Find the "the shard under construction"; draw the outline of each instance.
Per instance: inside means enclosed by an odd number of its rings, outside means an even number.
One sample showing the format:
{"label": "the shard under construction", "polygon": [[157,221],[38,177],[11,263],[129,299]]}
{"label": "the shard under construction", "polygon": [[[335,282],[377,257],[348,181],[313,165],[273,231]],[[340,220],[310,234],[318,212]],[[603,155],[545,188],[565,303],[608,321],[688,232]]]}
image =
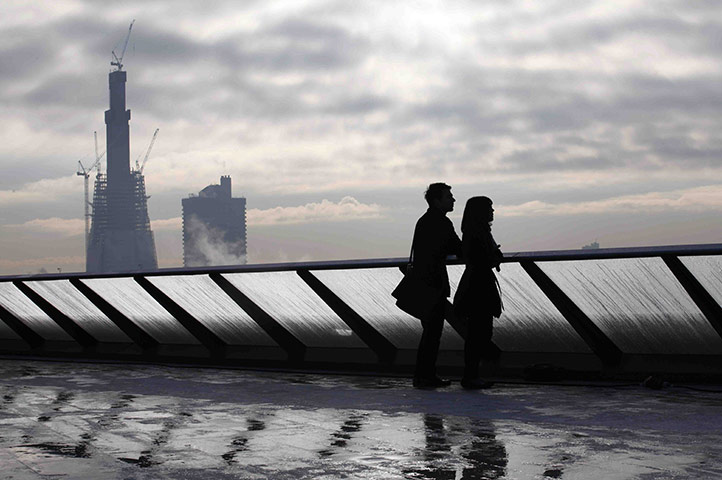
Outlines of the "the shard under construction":
{"label": "the shard under construction", "polygon": [[91,273],[122,272],[157,269],[157,261],[153,234],[150,227],[143,171],[131,170],[129,154],[129,130],[130,110],[126,110],[125,90],[127,75],[122,69],[122,63],[118,61],[113,63],[118,69],[109,73],[110,109],[105,112],[107,157],[107,174],[98,174],[94,189],[92,222],[86,257],[86,271]]}

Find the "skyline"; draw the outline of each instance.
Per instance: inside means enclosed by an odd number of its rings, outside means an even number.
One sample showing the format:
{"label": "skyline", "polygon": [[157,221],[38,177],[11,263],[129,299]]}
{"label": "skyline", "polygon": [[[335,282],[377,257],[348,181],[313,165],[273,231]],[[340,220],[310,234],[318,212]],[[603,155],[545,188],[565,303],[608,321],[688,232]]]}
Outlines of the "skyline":
{"label": "skyline", "polygon": [[719,242],[722,237],[722,91],[722,45],[718,42],[722,7],[714,2],[647,4],[643,2],[545,2],[502,2],[477,5],[472,2],[364,2],[350,7],[344,2],[211,2],[200,7],[192,2],[143,1],[107,6],[90,1],[9,2],[0,6],[4,44],[0,46],[0,120],[5,127],[0,134],[0,249],[0,274],[83,269],[83,184],[75,172],[78,160],[92,164],[94,130],[104,138],[103,112],[108,106],[107,76],[112,49],[123,40],[131,19],[136,20],[123,64],[128,73],[127,102],[131,118],[131,162],[145,152],[155,127],[161,130],[145,171],[150,215],[162,267],[182,266],[181,199],[230,174],[238,195],[248,198],[248,263],[306,260],[394,257],[407,256],[414,222],[425,209],[423,190],[432,181],[451,183],[458,204],[451,216],[458,232],[464,201],[472,195],[489,195],[496,203],[495,236],[505,251],[579,248],[596,240],[604,247]]}

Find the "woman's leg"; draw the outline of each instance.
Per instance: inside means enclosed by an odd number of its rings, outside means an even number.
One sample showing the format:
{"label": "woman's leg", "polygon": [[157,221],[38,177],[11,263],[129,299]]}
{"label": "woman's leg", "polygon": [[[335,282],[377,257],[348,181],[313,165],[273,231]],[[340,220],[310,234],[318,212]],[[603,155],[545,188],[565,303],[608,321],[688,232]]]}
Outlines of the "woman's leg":
{"label": "woman's leg", "polygon": [[484,349],[486,349],[491,339],[493,320],[492,316],[487,314],[478,314],[470,316],[467,320],[467,337],[465,342],[464,353],[465,362],[464,375],[464,380],[473,380],[478,378],[479,374],[479,365]]}

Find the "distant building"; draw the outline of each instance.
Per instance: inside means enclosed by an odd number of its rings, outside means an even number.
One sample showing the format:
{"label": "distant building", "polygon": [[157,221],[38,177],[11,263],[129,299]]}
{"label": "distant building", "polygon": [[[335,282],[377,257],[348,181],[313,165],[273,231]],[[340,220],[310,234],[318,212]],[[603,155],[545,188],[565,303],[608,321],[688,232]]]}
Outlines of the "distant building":
{"label": "distant building", "polygon": [[599,249],[600,247],[599,243],[596,241],[595,241],[590,244],[582,246],[582,250]]}
{"label": "distant building", "polygon": [[221,176],[219,185],[215,184],[209,185],[195,195],[182,199],[184,267],[245,264],[247,251],[246,234],[246,199],[242,197],[232,197],[230,176]]}
{"label": "distant building", "polygon": [[131,170],[129,160],[129,130],[130,110],[126,109],[126,85],[127,73],[119,69],[109,73],[110,108],[105,113],[107,156],[107,174],[98,174],[95,182],[92,221],[86,254],[86,271],[90,273],[121,272],[158,269],[154,238],[150,225],[145,187],[145,181],[142,171]]}

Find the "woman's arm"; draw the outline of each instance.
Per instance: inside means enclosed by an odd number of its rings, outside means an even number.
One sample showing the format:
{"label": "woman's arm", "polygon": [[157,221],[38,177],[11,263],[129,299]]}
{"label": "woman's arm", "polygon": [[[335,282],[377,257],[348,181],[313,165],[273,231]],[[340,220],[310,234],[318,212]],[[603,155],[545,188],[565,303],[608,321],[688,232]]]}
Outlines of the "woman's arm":
{"label": "woman's arm", "polygon": [[500,264],[503,258],[503,253],[500,249],[501,245],[496,243],[490,231],[489,233],[489,237],[490,257],[491,263],[494,268],[498,271],[500,271]]}
{"label": "woman's arm", "polygon": [[498,268],[503,257],[503,255],[499,247],[495,242],[490,232],[482,232],[472,234],[465,234],[462,242],[463,246],[464,259],[467,266],[471,266],[475,268],[485,269]]}

